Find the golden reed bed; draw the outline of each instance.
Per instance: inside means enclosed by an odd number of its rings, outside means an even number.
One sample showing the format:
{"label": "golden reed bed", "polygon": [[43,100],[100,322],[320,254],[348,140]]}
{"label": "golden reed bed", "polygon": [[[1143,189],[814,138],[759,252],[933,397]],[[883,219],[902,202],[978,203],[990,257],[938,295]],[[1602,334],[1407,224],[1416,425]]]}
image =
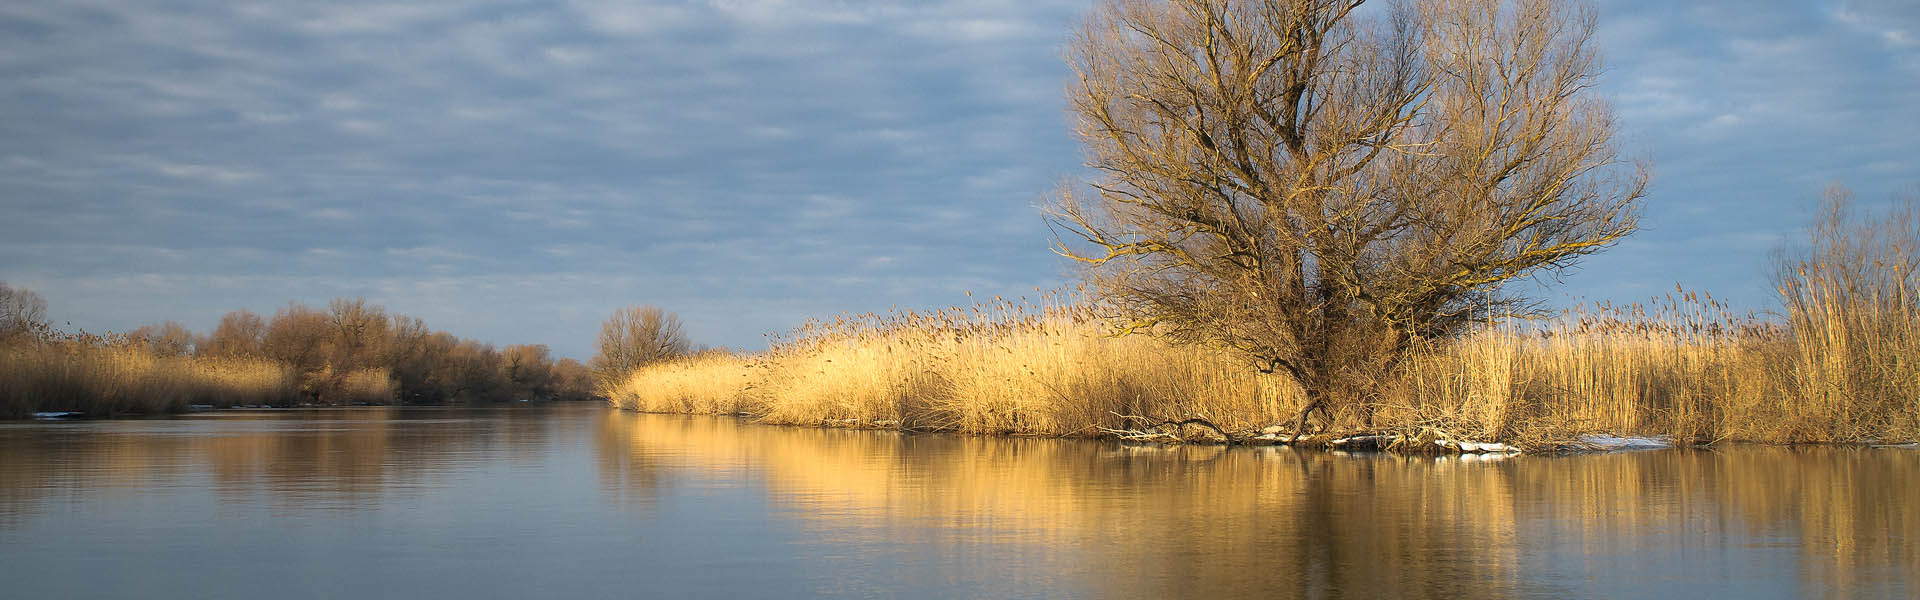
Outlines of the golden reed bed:
{"label": "golden reed bed", "polygon": [[[183,412],[191,405],[226,407],[237,405],[292,406],[302,401],[300,375],[287,364],[264,358],[218,358],[162,355],[133,344],[105,344],[62,341],[39,341],[0,345],[0,418],[22,418],[36,411],[72,411],[94,416]],[[385,370],[366,370],[342,374],[337,380],[341,398],[363,401],[381,401],[392,397],[392,384]]]}
{"label": "golden reed bed", "polygon": [[[1465,338],[1429,345],[1410,356],[1400,377],[1379,383],[1374,428],[1412,438],[1496,441],[1541,448],[1586,433],[1671,436],[1682,441],[1833,442],[1900,441],[1920,439],[1920,326],[1909,309],[1861,304],[1813,287],[1784,321],[1729,315],[1722,303],[1683,290],[1647,305],[1603,306],[1546,320],[1496,322]],[[646,366],[610,383],[604,391],[619,408],[649,412],[743,414],[768,423],[891,427],[984,434],[1091,436],[1131,426],[1121,414],[1170,419],[1204,418],[1239,436],[1290,421],[1304,402],[1299,388],[1279,376],[1261,375],[1223,350],[1174,345],[1150,335],[1115,336],[1084,304],[1055,302],[1034,307],[997,300],[983,307],[884,316],[866,315],[808,324],[757,354],[708,353]]]}

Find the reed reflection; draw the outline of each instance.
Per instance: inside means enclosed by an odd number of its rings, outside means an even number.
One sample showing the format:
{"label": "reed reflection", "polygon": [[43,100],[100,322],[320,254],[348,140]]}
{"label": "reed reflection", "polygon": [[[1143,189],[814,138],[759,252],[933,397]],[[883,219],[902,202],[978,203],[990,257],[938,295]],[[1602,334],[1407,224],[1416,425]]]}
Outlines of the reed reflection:
{"label": "reed reflection", "polygon": [[[1908,500],[1920,453],[1894,450],[1735,448],[1719,452],[1662,452],[1570,457],[1524,457],[1495,462],[1385,456],[1359,457],[1265,449],[1131,447],[1080,441],[964,437],[757,426],[730,419],[610,413],[597,432],[605,485],[651,495],[678,474],[734,474],[766,482],[774,503],[819,536],[862,543],[950,547],[983,541],[1039,549],[1039,559],[1002,567],[1056,572],[1006,574],[1039,582],[1072,577],[1071,590],[1102,596],[1151,597],[1262,593],[1283,596],[1416,595],[1493,598],[1583,596],[1599,590],[1655,592],[1665,575],[1710,573],[1752,579],[1757,589],[1806,597],[1900,596],[1920,572],[1912,531],[1920,531],[1920,506]],[[1777,564],[1782,546],[1790,548],[1791,564]]]}
{"label": "reed reflection", "polygon": [[48,498],[74,499],[154,488],[207,488],[220,502],[265,502],[291,510],[311,508],[356,509],[375,507],[385,498],[418,493],[426,482],[481,460],[537,459],[552,435],[552,420],[531,411],[464,411],[371,408],[304,411],[237,412],[177,419],[134,420],[50,425],[24,424],[0,428],[0,527],[35,513]]}

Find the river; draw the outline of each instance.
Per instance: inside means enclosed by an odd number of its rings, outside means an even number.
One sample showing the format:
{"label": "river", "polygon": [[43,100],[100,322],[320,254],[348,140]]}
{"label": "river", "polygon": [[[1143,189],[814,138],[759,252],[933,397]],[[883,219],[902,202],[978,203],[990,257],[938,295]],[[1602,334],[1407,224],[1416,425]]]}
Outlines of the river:
{"label": "river", "polygon": [[577,405],[502,409],[413,408],[223,411],[157,419],[0,423],[0,598],[1050,597],[1807,598],[1908,598],[1920,593],[1920,451],[1903,449],[1740,447],[1490,460],[1335,454],[1264,448],[1130,446],[1101,441],[991,438],[762,426],[730,418],[635,414]]}

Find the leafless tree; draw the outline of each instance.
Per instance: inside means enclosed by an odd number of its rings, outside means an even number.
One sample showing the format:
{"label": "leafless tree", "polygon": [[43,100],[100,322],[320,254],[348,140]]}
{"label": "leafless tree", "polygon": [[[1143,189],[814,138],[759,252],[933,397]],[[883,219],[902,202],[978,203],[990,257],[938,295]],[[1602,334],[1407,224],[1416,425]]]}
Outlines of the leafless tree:
{"label": "leafless tree", "polygon": [[1096,181],[1062,192],[1051,214],[1061,253],[1092,265],[1088,277],[1128,331],[1149,330],[1239,350],[1262,370],[1296,380],[1308,397],[1294,429],[1303,432],[1316,410],[1329,426],[1346,417],[1371,422],[1371,394],[1417,340],[1453,336],[1490,315],[1529,306],[1500,283],[1519,277],[1556,272],[1634,232],[1647,170],[1622,163],[1610,141],[1614,130],[1608,105],[1591,90],[1600,64],[1593,42],[1594,13],[1561,0],[1419,0],[1362,8],[1362,0],[1107,0],[1068,47],[1076,78],[1067,93]]}
{"label": "leafless tree", "polygon": [[39,294],[30,289],[12,287],[0,281],[0,341],[7,341],[18,337],[35,336],[46,333],[49,328],[46,315],[47,303]]}
{"label": "leafless tree", "polygon": [[288,365],[302,373],[311,373],[322,369],[326,364],[328,352],[327,344],[329,327],[326,314],[299,303],[292,303],[278,311],[270,321],[263,337],[263,350],[265,355]]}
{"label": "leafless tree", "polygon": [[637,305],[618,309],[605,323],[596,344],[596,355],[591,362],[593,371],[604,382],[624,375],[645,364],[685,355],[691,350],[691,344],[683,330],[683,324],[676,315],[658,307]]}
{"label": "leafless tree", "polygon": [[199,344],[197,335],[177,321],[166,321],[160,324],[144,326],[126,334],[129,341],[144,347],[149,351],[159,356],[185,356],[195,351]]}
{"label": "leafless tree", "polygon": [[257,314],[245,309],[240,309],[225,314],[210,336],[206,347],[201,349],[201,353],[209,356],[226,357],[256,357],[264,355],[264,341],[267,329],[266,321]]}
{"label": "leafless tree", "polygon": [[1842,312],[1858,315],[1892,313],[1910,317],[1920,315],[1920,195],[1900,198],[1886,214],[1862,215],[1855,209],[1852,190],[1836,182],[1824,192],[1813,224],[1802,243],[1778,249],[1773,259],[1772,279],[1785,304],[1789,319],[1796,328],[1815,329],[1812,320],[1835,318],[1831,313]]}
{"label": "leafless tree", "polygon": [[553,386],[553,366],[549,348],[543,344],[508,345],[501,352],[501,376],[508,388],[509,394],[517,400],[531,397],[546,398],[551,395]]}
{"label": "leafless tree", "polygon": [[389,321],[382,306],[369,303],[364,298],[337,298],[330,301],[326,318],[329,331],[332,350],[330,363],[334,369],[341,372],[384,365]]}
{"label": "leafless tree", "polygon": [[595,398],[596,392],[593,376],[589,368],[575,359],[564,358],[555,362],[551,371],[553,379],[554,397],[559,400],[589,400]]}

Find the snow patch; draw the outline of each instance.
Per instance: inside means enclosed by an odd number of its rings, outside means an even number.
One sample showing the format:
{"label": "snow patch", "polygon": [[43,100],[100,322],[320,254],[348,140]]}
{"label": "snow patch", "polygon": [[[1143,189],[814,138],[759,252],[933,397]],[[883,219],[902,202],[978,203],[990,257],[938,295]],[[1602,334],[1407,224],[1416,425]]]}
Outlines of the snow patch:
{"label": "snow patch", "polygon": [[43,412],[36,412],[32,413],[33,419],[52,420],[74,418],[82,416],[85,413],[74,411],[47,411]]}

